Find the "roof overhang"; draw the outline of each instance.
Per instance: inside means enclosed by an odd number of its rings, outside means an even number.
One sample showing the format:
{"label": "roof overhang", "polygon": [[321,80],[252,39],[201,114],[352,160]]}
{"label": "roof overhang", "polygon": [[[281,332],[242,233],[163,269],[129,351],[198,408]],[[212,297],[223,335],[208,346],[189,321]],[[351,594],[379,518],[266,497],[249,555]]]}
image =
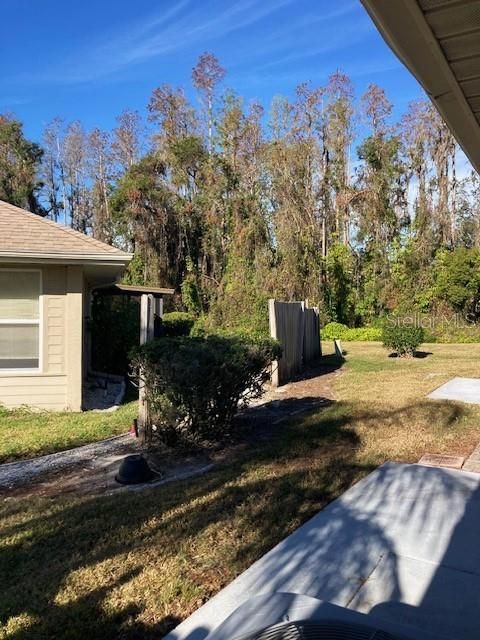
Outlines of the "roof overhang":
{"label": "roof overhang", "polygon": [[156,297],[162,297],[165,295],[173,295],[176,290],[169,288],[154,287],[135,285],[129,285],[118,283],[114,283],[107,286],[101,286],[95,287],[95,291],[99,294],[104,295],[126,295],[136,297],[146,294]]}
{"label": "roof overhang", "polygon": [[476,170],[480,173],[480,0],[361,0],[385,41],[421,84],[441,115]]}
{"label": "roof overhang", "polygon": [[45,263],[52,264],[84,264],[102,266],[109,266],[126,267],[132,258],[132,254],[123,253],[116,255],[115,253],[109,254],[91,254],[59,253],[37,253],[33,252],[3,251],[0,254],[0,262],[34,263],[37,264]]}

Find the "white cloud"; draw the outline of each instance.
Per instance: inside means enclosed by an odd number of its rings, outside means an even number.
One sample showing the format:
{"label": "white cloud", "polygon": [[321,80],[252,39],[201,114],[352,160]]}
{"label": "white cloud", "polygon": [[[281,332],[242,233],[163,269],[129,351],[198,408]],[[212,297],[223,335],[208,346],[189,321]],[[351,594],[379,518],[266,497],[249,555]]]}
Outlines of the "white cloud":
{"label": "white cloud", "polygon": [[290,63],[315,57],[323,54],[341,50],[349,47],[362,41],[371,31],[370,25],[365,22],[359,23],[353,23],[344,25],[343,29],[334,33],[328,33],[332,29],[325,28],[323,32],[317,33],[318,40],[322,43],[317,45],[313,42],[313,46],[304,48],[304,42],[299,49],[298,42],[296,47],[289,47],[288,52],[284,55],[277,57],[261,66],[256,68],[256,71],[261,71],[285,65]]}
{"label": "white cloud", "polygon": [[76,84],[89,82],[106,77],[151,59],[186,49],[194,45],[210,41],[247,27],[267,17],[283,7],[293,2],[293,0],[267,0],[261,3],[256,0],[242,0],[230,5],[215,0],[207,4],[203,2],[192,5],[191,0],[180,0],[168,11],[149,16],[136,24],[130,25],[125,29],[102,35],[102,40],[95,41],[58,65],[41,73],[30,76],[27,80],[55,84]]}

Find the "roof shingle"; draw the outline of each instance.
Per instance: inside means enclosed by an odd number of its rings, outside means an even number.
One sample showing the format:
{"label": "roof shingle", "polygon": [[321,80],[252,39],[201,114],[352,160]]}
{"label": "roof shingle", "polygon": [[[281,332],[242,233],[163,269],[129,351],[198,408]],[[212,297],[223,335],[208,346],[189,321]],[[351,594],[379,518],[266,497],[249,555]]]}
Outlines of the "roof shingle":
{"label": "roof shingle", "polygon": [[0,200],[0,256],[14,254],[53,255],[84,256],[94,256],[100,258],[115,258],[120,259],[124,257],[126,261],[132,256],[118,249],[72,229],[36,215]]}

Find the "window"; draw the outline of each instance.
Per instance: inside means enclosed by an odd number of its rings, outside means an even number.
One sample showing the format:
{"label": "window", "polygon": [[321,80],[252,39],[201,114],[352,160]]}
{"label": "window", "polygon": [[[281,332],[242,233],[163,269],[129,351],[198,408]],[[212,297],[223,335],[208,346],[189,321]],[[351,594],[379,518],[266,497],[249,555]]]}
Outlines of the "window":
{"label": "window", "polygon": [[36,271],[10,270],[0,270],[0,371],[11,369],[39,369],[40,304],[40,272]]}

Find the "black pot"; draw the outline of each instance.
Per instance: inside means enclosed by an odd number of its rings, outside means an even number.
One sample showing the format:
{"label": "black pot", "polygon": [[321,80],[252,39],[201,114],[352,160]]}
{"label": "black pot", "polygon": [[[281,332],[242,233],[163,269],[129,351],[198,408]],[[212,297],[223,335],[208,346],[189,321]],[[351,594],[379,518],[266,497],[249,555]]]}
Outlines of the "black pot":
{"label": "black pot", "polygon": [[145,458],[140,454],[133,454],[125,457],[121,463],[118,473],[115,477],[116,481],[122,484],[138,484],[148,482],[153,478],[154,474],[150,468]]}

